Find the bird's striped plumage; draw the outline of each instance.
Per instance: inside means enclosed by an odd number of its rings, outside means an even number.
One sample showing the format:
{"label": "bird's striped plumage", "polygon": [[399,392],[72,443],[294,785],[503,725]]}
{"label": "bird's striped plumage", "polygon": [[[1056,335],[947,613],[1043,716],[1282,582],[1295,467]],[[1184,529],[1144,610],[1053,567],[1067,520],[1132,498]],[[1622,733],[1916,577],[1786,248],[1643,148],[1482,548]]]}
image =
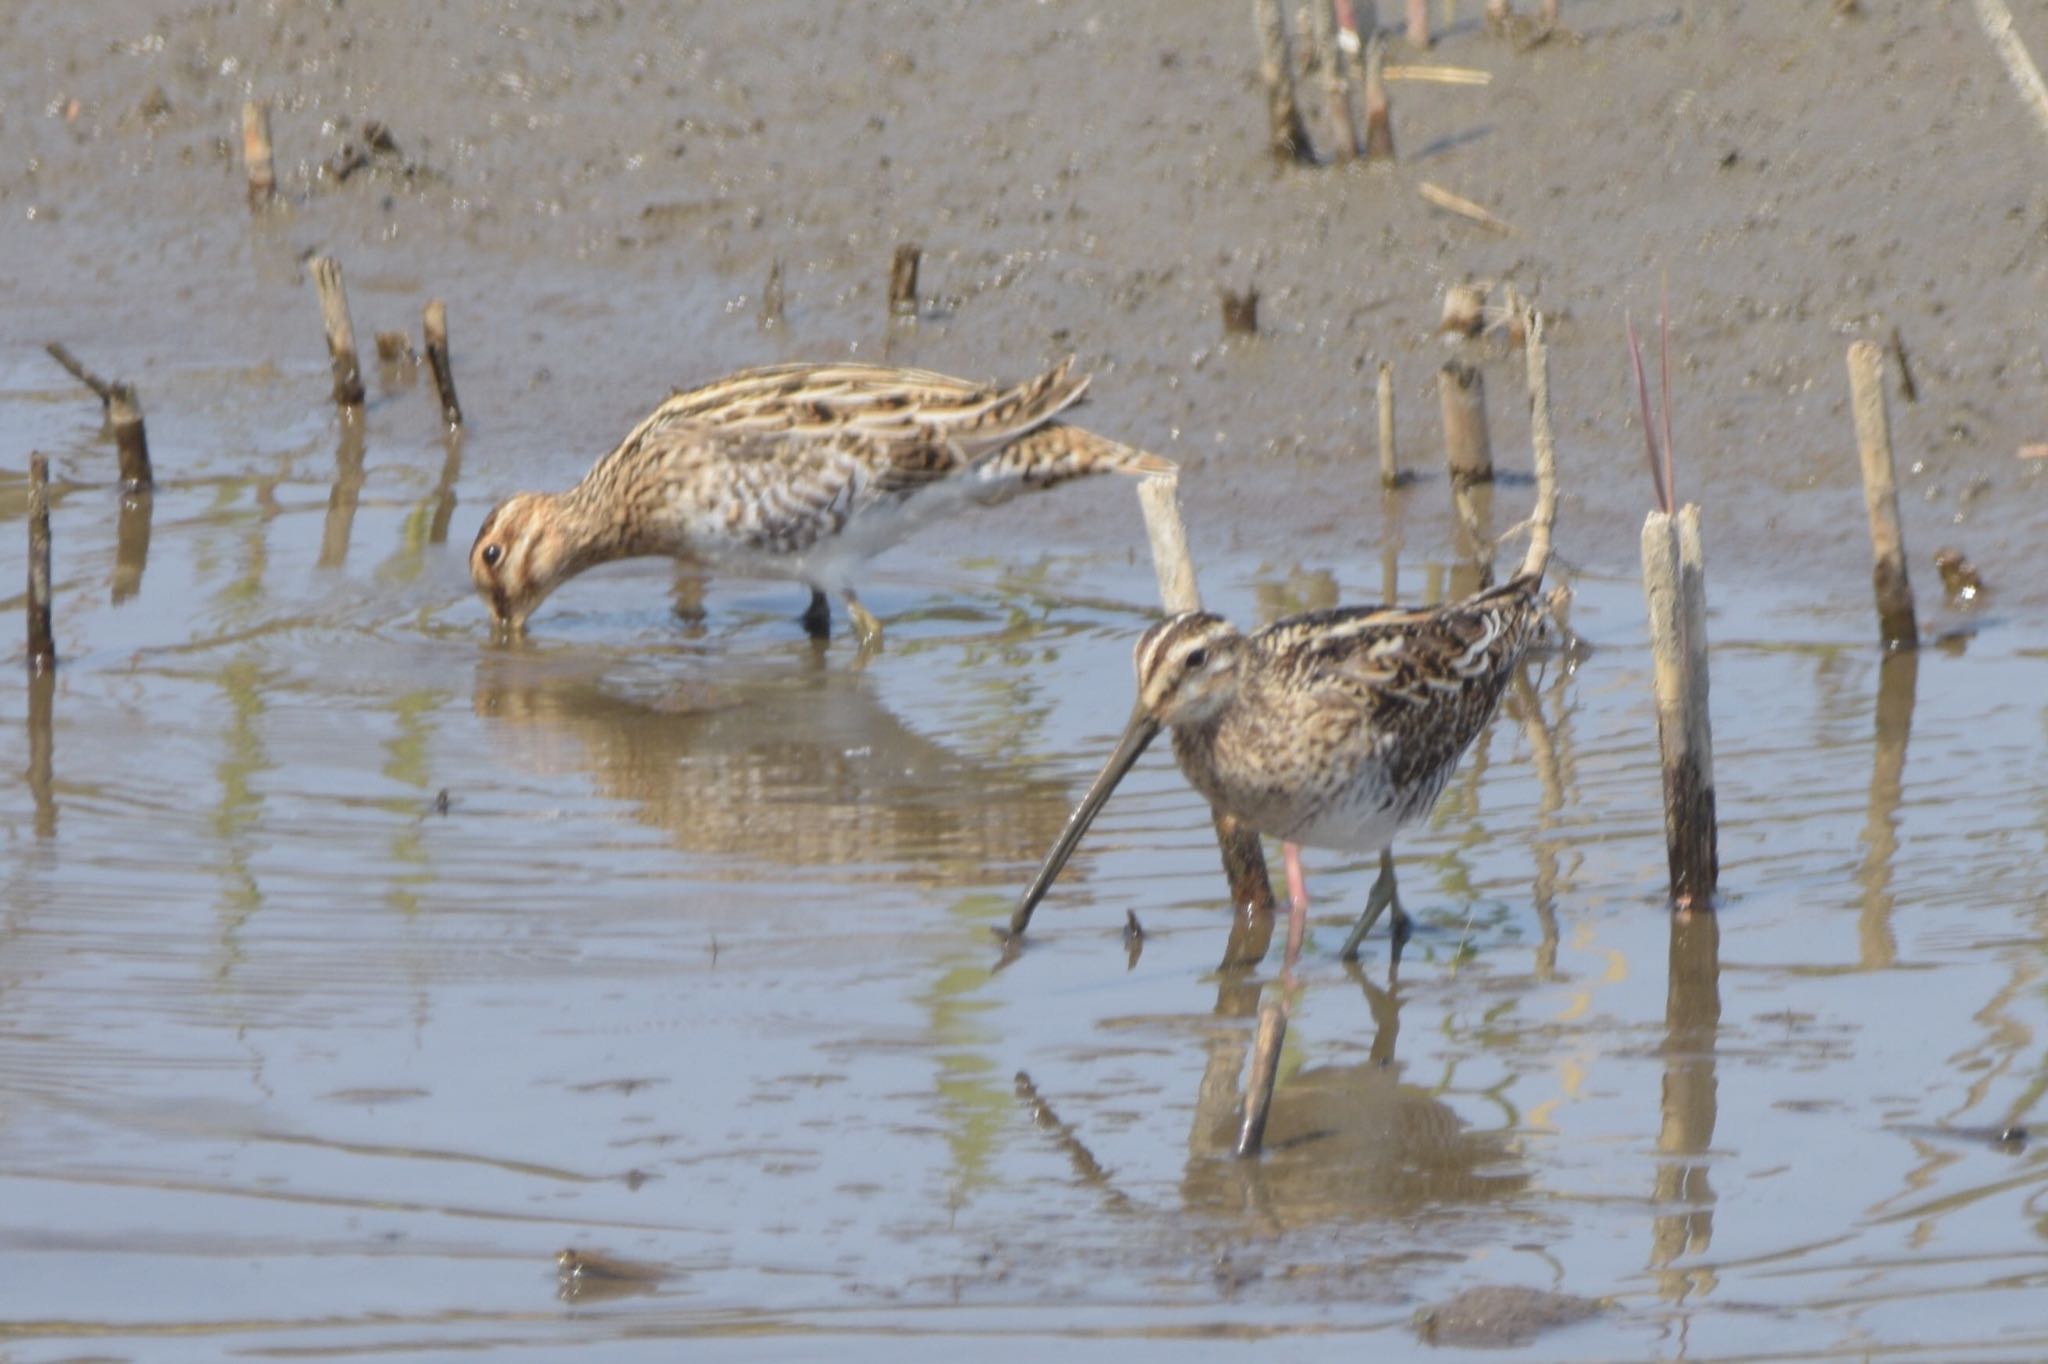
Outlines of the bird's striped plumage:
{"label": "bird's striped plumage", "polygon": [[[1540,568],[1475,596],[1429,610],[1358,606],[1296,615],[1246,636],[1215,614],[1189,611],[1155,624],[1140,637],[1134,652],[1139,694],[1124,737],[1068,823],[1012,917],[1012,934],[1019,932],[1115,786],[1162,728],[1172,728],[1175,757],[1188,780],[1221,813],[1287,844],[1295,909],[1290,926],[1290,954],[1298,949],[1305,906],[1295,845],[1381,852],[1386,901],[1379,886],[1346,952],[1392,897],[1390,847],[1397,833],[1429,812],[1463,754],[1496,712],[1513,670],[1541,626]],[[1406,921],[1395,903],[1397,942]]]}
{"label": "bird's striped plumage", "polygon": [[470,559],[473,577],[501,626],[514,629],[561,582],[596,563],[643,555],[669,555],[717,571],[794,578],[842,595],[866,628],[848,579],[853,568],[922,524],[972,505],[991,506],[1023,492],[1100,472],[1168,472],[1172,463],[1057,420],[1085,391],[1088,381],[1064,363],[1029,381],[1004,389],[925,371],[856,364],[791,364],[752,369],[670,396],[574,487],[560,494],[519,494],[496,507],[481,528]]}
{"label": "bird's striped plumage", "polygon": [[1205,717],[1173,725],[1174,755],[1192,784],[1214,804],[1265,835],[1308,846],[1377,852],[1433,806],[1461,756],[1492,717],[1536,626],[1536,578],[1519,578],[1488,592],[1439,609],[1340,608],[1290,617],[1244,637],[1218,617],[1193,612],[1160,623],[1140,641],[1137,657],[1142,695],[1188,684],[1185,660],[1193,640],[1212,655],[1234,647],[1245,654],[1232,701]]}

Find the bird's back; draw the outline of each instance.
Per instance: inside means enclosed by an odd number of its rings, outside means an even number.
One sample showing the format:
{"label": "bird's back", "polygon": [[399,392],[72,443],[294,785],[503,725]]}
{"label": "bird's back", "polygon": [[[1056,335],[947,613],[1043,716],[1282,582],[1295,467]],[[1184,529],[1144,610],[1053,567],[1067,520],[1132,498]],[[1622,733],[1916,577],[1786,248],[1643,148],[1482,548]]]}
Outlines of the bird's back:
{"label": "bird's back", "polygon": [[1429,811],[1465,750],[1493,717],[1510,677],[1538,627],[1540,578],[1528,575],[1444,607],[1419,610],[1368,606],[1340,608],[1290,617],[1258,631],[1248,639],[1254,661],[1239,699],[1208,734],[1176,735],[1176,748],[1191,779],[1215,801],[1269,835],[1313,845],[1365,851],[1387,846],[1395,831]]}
{"label": "bird's back", "polygon": [[997,503],[1018,492],[1097,472],[1171,471],[1172,463],[1055,420],[1084,394],[1088,381],[1064,363],[1024,383],[1003,389],[926,371],[857,364],[789,364],[746,370],[669,397],[592,470],[578,494],[591,501],[634,507],[661,539],[766,556],[800,554],[862,519],[871,522],[861,551],[871,552],[961,502]]}

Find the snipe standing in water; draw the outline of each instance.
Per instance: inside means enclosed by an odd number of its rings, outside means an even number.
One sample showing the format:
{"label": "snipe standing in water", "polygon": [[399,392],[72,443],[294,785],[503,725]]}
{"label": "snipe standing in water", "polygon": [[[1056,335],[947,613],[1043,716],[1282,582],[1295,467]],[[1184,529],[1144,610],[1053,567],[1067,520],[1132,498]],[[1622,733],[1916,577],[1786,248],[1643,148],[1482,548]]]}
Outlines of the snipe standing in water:
{"label": "snipe standing in water", "polygon": [[1067,824],[1011,918],[1010,933],[1018,935],[1112,791],[1163,727],[1172,727],[1175,756],[1188,781],[1213,804],[1263,835],[1283,840],[1290,899],[1288,961],[1298,956],[1309,906],[1298,852],[1301,845],[1381,855],[1381,872],[1342,952],[1348,960],[1379,916],[1391,906],[1395,960],[1410,928],[1393,888],[1391,847],[1396,834],[1429,812],[1466,749],[1493,716],[1519,659],[1539,628],[1541,568],[1466,599],[1434,609],[1340,608],[1289,617],[1247,636],[1218,616],[1202,612],[1178,614],[1148,628],[1135,647],[1139,698],[1118,746]]}
{"label": "snipe standing in water", "polygon": [[866,648],[880,641],[881,625],[860,603],[849,578],[855,567],[928,521],[1098,472],[1170,473],[1173,463],[1056,420],[1083,395],[1089,381],[1063,364],[1007,390],[924,371],[856,364],[791,364],[746,370],[668,398],[573,488],[561,493],[519,493],[499,504],[484,520],[469,556],[472,578],[501,634],[521,634],[531,613],[562,582],[595,565],[635,556],[671,556],[722,574],[795,578],[813,590],[803,623],[816,635],[829,629],[828,591],[841,596]]}

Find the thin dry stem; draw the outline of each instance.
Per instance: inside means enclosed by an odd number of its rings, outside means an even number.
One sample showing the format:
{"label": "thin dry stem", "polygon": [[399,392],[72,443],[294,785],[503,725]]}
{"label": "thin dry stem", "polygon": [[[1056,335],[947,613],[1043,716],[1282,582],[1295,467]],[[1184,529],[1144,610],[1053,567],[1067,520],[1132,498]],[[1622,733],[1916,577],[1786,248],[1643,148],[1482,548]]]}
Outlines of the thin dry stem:
{"label": "thin dry stem", "polygon": [[1672,492],[1664,461],[1660,459],[1657,447],[1657,426],[1652,415],[1640,350],[1631,315],[1625,313],[1625,326],[1632,367],[1638,391],[1642,427],[1650,472],[1653,479],[1656,509],[1668,517],[1673,514]]}
{"label": "thin dry stem", "polygon": [[1425,180],[1418,185],[1418,192],[1428,203],[1467,218],[1490,230],[1506,235],[1513,233],[1513,226],[1495,215],[1478,203]]}
{"label": "thin dry stem", "polygon": [[1558,505],[1558,485],[1555,445],[1548,388],[1549,378],[1545,326],[1542,314],[1532,308],[1526,311],[1525,352],[1531,411],[1531,430],[1538,498],[1532,518],[1530,540],[1522,566],[1522,573],[1540,575],[1545,571],[1552,552],[1553,535]]}

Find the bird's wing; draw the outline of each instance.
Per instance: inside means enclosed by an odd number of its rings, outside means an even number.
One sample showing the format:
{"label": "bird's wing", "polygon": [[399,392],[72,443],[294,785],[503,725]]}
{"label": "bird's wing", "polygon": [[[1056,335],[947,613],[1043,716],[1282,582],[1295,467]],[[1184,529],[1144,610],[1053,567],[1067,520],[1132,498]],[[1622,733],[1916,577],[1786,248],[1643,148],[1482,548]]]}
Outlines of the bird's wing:
{"label": "bird's wing", "polygon": [[1376,725],[1393,724],[1424,711],[1477,709],[1473,730],[1490,715],[1509,674],[1529,642],[1535,626],[1537,578],[1525,577],[1439,608],[1416,610],[1382,607],[1341,608],[1287,618],[1255,634],[1252,642],[1272,657],[1286,685],[1313,692],[1336,704],[1348,698]]}

